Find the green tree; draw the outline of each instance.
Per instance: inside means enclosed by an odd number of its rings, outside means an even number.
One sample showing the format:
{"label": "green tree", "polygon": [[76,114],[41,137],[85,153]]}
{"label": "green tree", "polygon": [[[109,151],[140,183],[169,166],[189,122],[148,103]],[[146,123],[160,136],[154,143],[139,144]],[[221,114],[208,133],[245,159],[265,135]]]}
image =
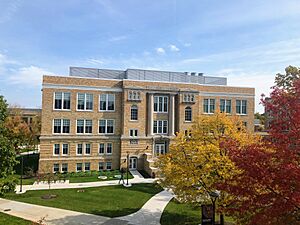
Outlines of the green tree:
{"label": "green tree", "polygon": [[8,136],[8,131],[5,126],[5,121],[7,117],[7,103],[3,96],[0,96],[0,195],[2,195],[6,192],[9,191],[14,190],[16,183],[17,182],[10,177],[8,177],[14,173],[14,166],[16,163],[15,156],[15,152],[12,144]]}
{"label": "green tree", "polygon": [[275,83],[277,87],[282,88],[288,90],[293,86],[293,82],[298,79],[300,79],[300,68],[296,67],[289,65],[291,66],[286,67],[285,70],[285,74],[279,74],[281,73],[276,74],[275,79]]}

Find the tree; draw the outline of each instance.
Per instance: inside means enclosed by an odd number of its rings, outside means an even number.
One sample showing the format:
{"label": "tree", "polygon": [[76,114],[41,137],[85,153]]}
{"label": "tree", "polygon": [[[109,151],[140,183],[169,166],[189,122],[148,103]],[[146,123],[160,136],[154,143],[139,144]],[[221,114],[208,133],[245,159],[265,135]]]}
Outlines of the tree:
{"label": "tree", "polygon": [[[191,136],[183,133],[179,133],[170,147],[169,151],[166,155],[160,156],[157,165],[161,177],[160,182],[164,187],[171,188],[177,197],[184,202],[196,202],[207,203],[211,201],[210,194],[217,189],[217,184],[222,183],[239,173],[235,166],[228,156],[227,145],[228,147],[234,139],[241,147],[257,140],[260,139],[247,132],[241,121],[236,117],[229,117],[222,113],[217,112],[214,116],[201,116],[198,121],[194,123],[191,129]],[[228,198],[231,197],[223,193],[220,198],[220,203],[225,206]]]}
{"label": "tree", "polygon": [[31,138],[31,134],[29,125],[22,119],[20,112],[18,112],[16,108],[12,115],[11,115],[7,117],[4,124],[7,130],[8,130],[8,134],[7,134],[14,147],[15,151],[18,153],[21,146],[25,146],[29,145]]}
{"label": "tree", "polygon": [[7,117],[7,105],[6,101],[3,96],[0,96],[0,196],[4,194],[5,192],[9,191],[14,190],[16,183],[17,182],[9,177],[14,172],[13,168],[16,163],[15,157],[15,153],[12,144],[7,136],[8,132],[4,125],[5,121]]}
{"label": "tree", "polygon": [[219,188],[236,197],[230,201],[232,207],[226,210],[234,215],[241,224],[259,225],[262,224],[269,225],[273,224],[282,225],[291,224],[295,225],[300,224],[300,121],[300,79],[292,82],[291,86],[283,86],[275,87],[271,94],[271,101],[263,101],[264,105],[270,109],[271,122],[270,125],[269,136],[263,143],[256,143],[239,149],[233,148],[229,150],[229,157],[242,172],[237,176],[234,176],[225,183],[219,186]]}
{"label": "tree", "polygon": [[300,79],[300,68],[295,67],[290,65],[291,66],[286,67],[285,70],[285,74],[279,74],[281,73],[276,74],[275,80],[276,86],[280,88],[289,89],[292,87],[293,83],[293,81]]}

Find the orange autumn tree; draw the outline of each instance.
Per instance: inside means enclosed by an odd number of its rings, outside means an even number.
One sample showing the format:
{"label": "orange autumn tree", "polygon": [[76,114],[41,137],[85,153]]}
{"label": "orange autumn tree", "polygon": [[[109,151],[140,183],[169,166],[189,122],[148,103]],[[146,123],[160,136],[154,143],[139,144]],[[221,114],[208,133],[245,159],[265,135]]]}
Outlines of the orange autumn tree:
{"label": "orange autumn tree", "polygon": [[[165,155],[160,156],[157,162],[157,166],[161,177],[159,181],[163,187],[171,188],[179,200],[185,202],[192,202],[209,203],[211,200],[209,194],[217,189],[217,184],[223,183],[232,177],[240,173],[228,156],[228,151],[227,147],[233,140],[239,143],[240,147],[248,145],[250,143],[259,142],[259,138],[249,133],[242,124],[238,117],[228,116],[223,113],[218,112],[211,116],[202,116],[191,126],[191,135],[186,136],[184,133],[178,133],[173,144],[170,147],[169,152]],[[229,197],[224,191],[219,198],[219,204],[226,206]]]}

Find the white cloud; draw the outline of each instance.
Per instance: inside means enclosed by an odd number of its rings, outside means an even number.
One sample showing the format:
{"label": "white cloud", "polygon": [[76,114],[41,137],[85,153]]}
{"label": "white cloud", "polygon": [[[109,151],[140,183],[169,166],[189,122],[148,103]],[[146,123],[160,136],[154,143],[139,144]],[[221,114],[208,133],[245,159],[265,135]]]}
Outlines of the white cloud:
{"label": "white cloud", "polygon": [[11,19],[21,6],[21,4],[22,4],[20,0],[16,0],[14,1],[9,1],[6,3],[3,2],[1,6],[0,23],[3,23],[9,21]]}
{"label": "white cloud", "polygon": [[29,66],[27,67],[23,67],[16,70],[10,75],[8,80],[12,83],[15,84],[35,86],[38,86],[42,84],[42,76],[45,75],[52,75],[54,74],[42,68],[34,66]]}
{"label": "white cloud", "polygon": [[108,40],[111,42],[116,42],[128,39],[128,36],[126,35],[123,35],[119,36],[112,37]]}
{"label": "white cloud", "polygon": [[181,50],[176,46],[172,44],[170,44],[169,47],[170,51],[177,52]]}
{"label": "white cloud", "polygon": [[157,54],[163,55],[164,53],[165,55],[165,49],[161,47],[157,48],[156,49]]}

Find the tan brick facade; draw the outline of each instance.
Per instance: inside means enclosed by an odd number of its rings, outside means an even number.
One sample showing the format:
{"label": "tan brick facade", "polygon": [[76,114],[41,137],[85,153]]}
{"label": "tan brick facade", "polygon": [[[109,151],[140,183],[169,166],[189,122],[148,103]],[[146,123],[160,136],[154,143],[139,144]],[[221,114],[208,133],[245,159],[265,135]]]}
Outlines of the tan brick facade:
{"label": "tan brick facade", "polygon": [[[40,162],[40,171],[53,170],[54,164],[58,164],[61,172],[62,164],[67,165],[69,172],[76,171],[76,163],[82,163],[84,171],[84,163],[90,163],[90,170],[98,170],[100,162],[104,163],[104,170],[107,162],[112,165],[112,169],[118,169],[125,164],[127,153],[132,159],[131,166],[141,170],[146,170],[149,174],[154,170],[153,165],[155,158],[155,149],[167,151],[170,142],[174,137],[174,133],[189,129],[192,122],[185,122],[185,110],[187,106],[191,107],[193,120],[204,113],[203,104],[204,99],[215,99],[215,110],[220,109],[220,99],[226,99],[231,100],[231,115],[236,115],[236,100],[246,100],[247,114],[241,116],[242,120],[247,123],[247,128],[253,131],[254,107],[254,88],[247,88],[180,83],[124,80],[126,79],[103,79],[76,77],[43,76],[43,85],[42,122]],[[93,111],[77,111],[78,93],[93,94]],[[54,96],[56,92],[70,93],[70,109],[64,110],[54,109]],[[100,94],[114,94],[114,111],[99,111]],[[54,119],[66,119],[70,121],[69,134],[54,134]],[[114,120],[114,134],[99,134],[99,123],[100,119]],[[77,134],[77,120],[92,120],[92,134]],[[157,95],[167,97],[167,112],[153,112],[153,105]],[[163,134],[153,134],[154,121],[167,121],[167,132]],[[99,143],[106,145],[111,142],[112,154],[99,154]],[[90,154],[84,154],[85,148],[80,156],[77,152],[77,144],[90,144]],[[131,120],[131,106],[136,106],[138,110],[138,120]],[[190,93],[194,94],[194,102],[183,102],[184,95]],[[139,99],[129,99],[129,95],[132,91],[139,94]],[[130,129],[137,129],[137,137],[130,137]],[[68,144],[67,154],[63,154],[62,144]],[[59,155],[54,154],[54,147],[59,145]]]}

